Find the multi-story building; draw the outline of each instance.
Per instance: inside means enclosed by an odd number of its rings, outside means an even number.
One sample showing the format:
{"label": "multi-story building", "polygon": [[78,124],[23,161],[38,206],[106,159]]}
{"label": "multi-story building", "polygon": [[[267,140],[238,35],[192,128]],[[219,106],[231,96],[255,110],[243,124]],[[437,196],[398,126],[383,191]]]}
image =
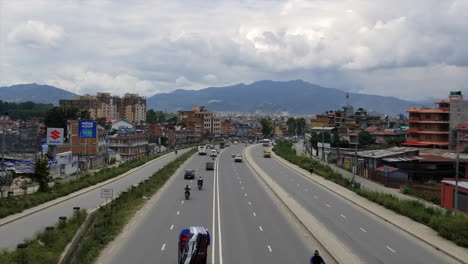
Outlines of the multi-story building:
{"label": "multi-story building", "polygon": [[121,156],[123,161],[132,160],[146,155],[148,150],[148,143],[146,134],[142,131],[134,130],[129,130],[127,131],[123,130],[109,137],[109,148],[113,150]]}
{"label": "multi-story building", "polygon": [[441,100],[434,102],[437,106],[432,108],[426,107],[411,108],[406,111],[410,114],[408,120],[409,125],[407,141],[402,145],[429,147],[433,146],[437,147],[446,148],[450,146],[452,149],[455,145],[455,139],[457,132],[457,128],[459,125],[468,121],[468,114],[466,110],[468,107],[468,102],[463,100],[463,97],[460,92],[451,92],[449,96],[448,100]]}
{"label": "multi-story building", "polygon": [[221,129],[222,129],[220,117],[215,116],[211,111],[210,113],[206,107],[201,106],[199,107],[192,107],[192,111],[178,111],[178,121],[187,129],[192,131],[196,134],[204,135],[210,137],[219,137],[221,134]]}
{"label": "multi-story building", "polygon": [[79,128],[79,124],[78,120],[67,120],[67,128],[68,134],[66,140],[67,144],[63,146],[58,146],[61,148],[68,147],[74,157],[76,154],[78,157],[79,166],[82,170],[98,168],[106,164],[107,144],[106,140],[107,132],[103,127],[98,125],[97,128],[96,138],[80,138],[78,132]]}
{"label": "multi-story building", "polygon": [[98,93],[94,96],[90,95],[79,96],[75,99],[65,100],[60,100],[60,106],[65,109],[69,109],[73,108],[80,109],[85,109],[90,112],[91,119],[105,118],[110,119],[117,119],[124,118],[132,123],[137,123],[146,122],[146,99],[135,94],[126,93],[123,97],[113,96],[109,93]]}

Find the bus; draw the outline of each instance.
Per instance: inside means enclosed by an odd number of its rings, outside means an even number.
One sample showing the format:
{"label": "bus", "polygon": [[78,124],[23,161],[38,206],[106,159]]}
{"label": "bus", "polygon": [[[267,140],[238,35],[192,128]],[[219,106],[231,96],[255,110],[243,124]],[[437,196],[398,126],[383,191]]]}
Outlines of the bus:
{"label": "bus", "polygon": [[270,145],[270,140],[268,139],[263,139],[262,141],[262,145],[265,147],[269,147]]}

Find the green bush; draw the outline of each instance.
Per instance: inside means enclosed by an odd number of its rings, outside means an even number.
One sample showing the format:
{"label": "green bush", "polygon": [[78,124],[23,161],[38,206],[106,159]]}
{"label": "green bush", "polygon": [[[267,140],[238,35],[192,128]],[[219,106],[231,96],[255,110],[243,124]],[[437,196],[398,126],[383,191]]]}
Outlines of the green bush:
{"label": "green bush", "polygon": [[113,168],[105,168],[94,174],[86,174],[77,180],[54,185],[48,192],[38,192],[20,196],[16,196],[12,198],[6,198],[0,199],[0,219],[13,214],[22,212],[22,211],[54,199],[59,198],[82,189],[110,179],[122,174],[132,169],[140,166],[164,154],[165,153],[147,156],[132,160]]}
{"label": "green bush", "polygon": [[[42,264],[58,263],[60,256],[65,248],[71,240],[86,218],[86,211],[82,210],[71,218],[70,218],[62,228],[59,228],[58,222],[55,226],[55,229],[46,236],[45,231],[42,231],[36,234],[35,237],[29,240],[25,241],[28,245],[28,247],[25,252],[27,259],[27,263]],[[0,263],[5,264],[17,264],[17,255],[22,253],[17,249],[16,249],[11,251],[5,250],[0,253]],[[50,240],[50,244],[46,242]]]}
{"label": "green bush", "polygon": [[[361,196],[399,214],[406,216],[418,222],[426,225],[434,229],[441,236],[456,243],[458,245],[464,247],[468,247],[468,215],[462,213],[454,212],[449,210],[445,211],[441,209],[426,207],[422,202],[411,200],[400,200],[392,195],[368,190],[366,189],[361,189],[359,185],[353,184],[352,181],[333,171],[330,167],[305,157],[300,157],[295,154],[292,143],[285,141],[280,141],[273,149],[275,153],[290,162],[299,166],[304,169],[312,171],[328,180],[332,181],[355,192]],[[405,188],[407,193],[412,195],[416,192],[409,188]]]}
{"label": "green bush", "polygon": [[[198,151],[195,148],[190,151],[185,153],[156,172],[146,180],[141,183],[136,187],[130,187],[126,192],[122,192],[116,199],[106,206],[99,209],[96,216],[91,224],[91,228],[87,231],[82,240],[74,258],[74,263],[86,264],[87,263],[92,263],[99,254],[101,250],[119,234],[130,219],[143,205],[146,200],[144,197],[150,197],[158,191],[163,185],[188,158]],[[95,224],[103,226],[98,228],[94,228]]]}

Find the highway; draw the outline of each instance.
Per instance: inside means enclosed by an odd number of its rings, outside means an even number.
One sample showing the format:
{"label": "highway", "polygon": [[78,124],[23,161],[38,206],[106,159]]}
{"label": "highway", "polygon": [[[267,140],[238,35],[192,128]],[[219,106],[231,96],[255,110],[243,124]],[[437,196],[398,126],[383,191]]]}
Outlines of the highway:
{"label": "highway", "polygon": [[254,146],[251,151],[253,160],[292,197],[321,222],[332,233],[339,239],[355,254],[365,263],[453,263],[454,261],[446,256],[416,239],[374,216],[348,201],[316,184],[273,158],[263,158],[263,146]]}
{"label": "highway", "polygon": [[[0,249],[5,248],[14,248],[19,243],[23,242],[24,239],[32,237],[36,232],[42,230],[47,226],[57,224],[59,216],[65,216],[70,217],[73,213],[72,208],[77,206],[82,208],[91,209],[98,207],[98,205],[106,201],[100,198],[100,188],[112,188],[116,197],[120,192],[125,190],[130,186],[138,183],[144,180],[150,176],[156,171],[177,157],[172,153],[167,156],[152,162],[148,165],[131,173],[127,176],[110,183],[102,187],[80,195],[50,207],[9,223],[0,227]],[[188,150],[180,150],[179,153],[184,153]]]}
{"label": "highway", "polygon": [[[273,200],[245,163],[234,163],[230,153],[241,153],[243,146],[233,146],[222,151],[216,160],[215,171],[205,171],[205,162],[211,160],[211,157],[195,155],[184,168],[197,169],[197,177],[202,176],[204,180],[204,187],[201,191],[196,188],[196,181],[183,180],[183,170],[173,176],[161,192],[150,200],[124,230],[122,234],[103,252],[97,263],[176,263],[178,235],[180,230],[193,226],[204,226],[210,230],[212,245],[208,251],[209,255],[208,263],[232,264],[237,263],[249,264],[268,263],[308,263],[312,250],[300,230],[284,213]],[[183,191],[186,184],[191,184],[192,194],[190,200],[185,200]]]}

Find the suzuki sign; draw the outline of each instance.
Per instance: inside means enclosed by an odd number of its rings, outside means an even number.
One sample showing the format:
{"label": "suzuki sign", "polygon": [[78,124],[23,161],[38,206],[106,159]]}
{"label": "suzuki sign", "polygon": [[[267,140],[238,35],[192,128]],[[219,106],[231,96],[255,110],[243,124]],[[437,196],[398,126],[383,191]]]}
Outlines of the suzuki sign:
{"label": "suzuki sign", "polygon": [[47,128],[47,144],[50,145],[62,145],[63,143],[63,139],[64,129],[62,128]]}

